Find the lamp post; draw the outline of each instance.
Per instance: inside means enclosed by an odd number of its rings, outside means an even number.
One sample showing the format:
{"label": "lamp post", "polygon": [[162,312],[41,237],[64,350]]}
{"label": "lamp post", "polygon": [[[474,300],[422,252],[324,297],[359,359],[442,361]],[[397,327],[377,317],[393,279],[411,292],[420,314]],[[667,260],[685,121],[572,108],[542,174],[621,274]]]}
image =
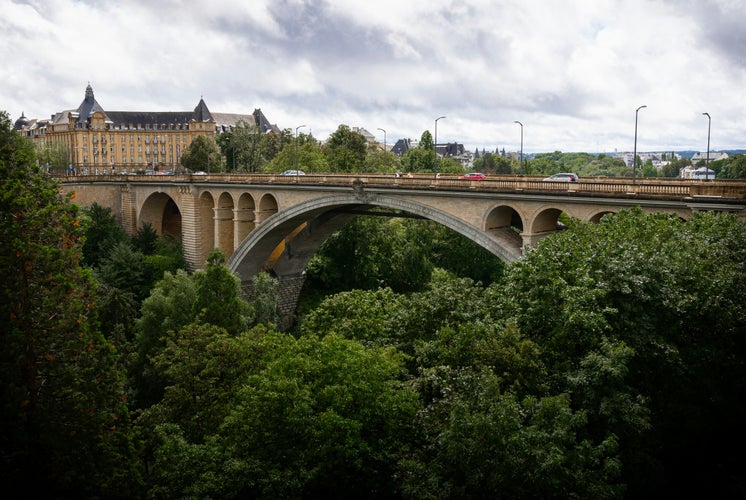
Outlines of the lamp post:
{"label": "lamp post", "polygon": [[708,135],[707,144],[706,163],[705,168],[706,166],[706,180],[710,179],[709,178],[709,164],[710,142],[711,120],[711,118],[708,112],[701,113],[708,117]]}
{"label": "lamp post", "polygon": [[294,138],[295,146],[295,170],[296,180],[297,182],[298,172],[298,140],[297,142],[298,134],[298,130],[301,128],[305,127],[307,125],[301,125],[295,128],[295,140]]}
{"label": "lamp post", "polygon": [[446,118],[446,116],[441,116],[435,119],[434,136],[434,174],[437,178],[437,125],[439,120],[442,119]]}
{"label": "lamp post", "polygon": [[523,124],[519,121],[515,121],[513,122],[520,125],[521,134],[520,145],[519,167],[519,174],[523,175],[522,174],[522,170],[523,150]]}
{"label": "lamp post", "polygon": [[385,130],[381,128],[377,128],[377,130],[379,130],[383,132],[384,136],[384,173],[387,173],[387,168],[386,155],[387,151],[386,140],[386,130]]}
{"label": "lamp post", "polygon": [[637,134],[638,114],[640,109],[648,107],[646,105],[642,105],[636,109],[635,120],[634,144],[633,155],[633,183],[637,182],[636,181],[636,158],[637,138]]}

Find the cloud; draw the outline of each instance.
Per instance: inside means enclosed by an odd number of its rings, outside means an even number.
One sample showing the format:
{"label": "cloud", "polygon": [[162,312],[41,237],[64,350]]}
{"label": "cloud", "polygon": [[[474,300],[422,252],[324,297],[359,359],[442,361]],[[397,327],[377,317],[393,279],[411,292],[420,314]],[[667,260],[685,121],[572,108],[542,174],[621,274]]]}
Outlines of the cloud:
{"label": "cloud", "polygon": [[439,124],[439,140],[464,143],[469,149],[502,147],[515,151],[520,137],[514,119],[525,123],[525,151],[631,149],[635,108],[644,103],[638,149],[702,149],[702,111],[711,113],[713,148],[744,147],[744,91],[746,40],[740,22],[746,18],[746,4],[733,0],[572,0],[553,5],[539,0],[377,0],[272,0],[200,2],[163,1],[89,2],[70,0],[0,1],[0,53],[9,74],[0,87],[0,100],[14,119],[23,111],[30,117],[42,117],[79,104],[89,80],[100,103],[108,110],[191,110],[202,96],[214,112],[250,112],[257,107],[283,129],[305,124],[324,140],[340,124],[385,130],[390,143],[401,137],[418,138],[440,115],[449,117]]}

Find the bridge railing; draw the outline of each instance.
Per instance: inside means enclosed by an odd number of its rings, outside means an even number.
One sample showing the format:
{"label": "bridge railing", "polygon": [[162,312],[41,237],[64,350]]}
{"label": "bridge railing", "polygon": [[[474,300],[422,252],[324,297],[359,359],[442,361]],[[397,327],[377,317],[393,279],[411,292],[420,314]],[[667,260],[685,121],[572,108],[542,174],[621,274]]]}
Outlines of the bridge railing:
{"label": "bridge railing", "polygon": [[662,179],[640,179],[635,182],[624,178],[585,178],[577,182],[547,182],[536,176],[494,175],[482,180],[464,180],[455,175],[442,175],[437,178],[431,174],[416,174],[411,177],[397,177],[381,174],[308,174],[300,176],[285,176],[277,174],[240,174],[220,173],[204,175],[183,174],[175,175],[84,175],[60,177],[61,182],[75,184],[98,183],[182,183],[291,185],[308,186],[316,185],[345,186],[362,185],[367,187],[488,192],[524,192],[589,196],[623,196],[653,198],[661,197],[666,198],[707,197],[733,199],[746,199],[746,180],[699,180],[670,178]]}

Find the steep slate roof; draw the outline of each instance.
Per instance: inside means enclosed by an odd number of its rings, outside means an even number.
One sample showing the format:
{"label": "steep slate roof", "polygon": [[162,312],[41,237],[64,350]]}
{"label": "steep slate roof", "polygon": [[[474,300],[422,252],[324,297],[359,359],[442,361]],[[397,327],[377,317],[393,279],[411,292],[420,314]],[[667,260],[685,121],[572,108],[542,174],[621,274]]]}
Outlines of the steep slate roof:
{"label": "steep slate roof", "polygon": [[271,131],[280,133],[280,129],[269,122],[260,109],[255,109],[252,114],[220,113],[211,113],[202,97],[193,111],[105,111],[101,105],[96,101],[92,87],[88,84],[83,101],[77,109],[59,112],[52,116],[53,123],[67,123],[68,116],[71,112],[78,123],[86,123],[94,112],[101,111],[106,117],[106,121],[116,126],[126,126],[175,125],[188,123],[193,120],[200,122],[215,121],[217,133],[226,131],[233,127],[241,120],[259,126],[263,133]]}
{"label": "steep slate roof", "polygon": [[77,109],[76,111],[78,115],[77,120],[80,123],[85,123],[93,113],[99,111],[106,114],[102,107],[95,99],[92,87],[89,82],[86,88],[85,97],[83,101]]}

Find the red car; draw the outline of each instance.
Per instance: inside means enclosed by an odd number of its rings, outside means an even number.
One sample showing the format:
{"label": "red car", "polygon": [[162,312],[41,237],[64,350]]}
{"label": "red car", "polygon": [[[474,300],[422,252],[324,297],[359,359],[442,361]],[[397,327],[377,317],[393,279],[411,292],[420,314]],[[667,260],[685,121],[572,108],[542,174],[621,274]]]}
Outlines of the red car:
{"label": "red car", "polygon": [[463,175],[459,177],[459,179],[466,180],[483,180],[487,177],[485,175],[479,172],[472,172]]}

